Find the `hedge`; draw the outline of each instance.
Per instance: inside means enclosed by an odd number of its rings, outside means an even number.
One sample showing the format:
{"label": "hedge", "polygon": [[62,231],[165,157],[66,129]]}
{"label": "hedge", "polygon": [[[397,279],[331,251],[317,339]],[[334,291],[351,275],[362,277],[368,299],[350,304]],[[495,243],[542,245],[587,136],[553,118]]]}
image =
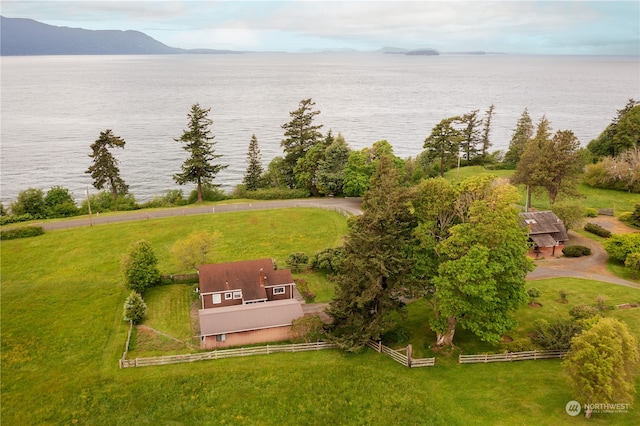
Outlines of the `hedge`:
{"label": "hedge", "polygon": [[588,223],[584,226],[584,230],[604,238],[610,238],[612,234],[610,234],[612,233],[599,225],[592,223]]}
{"label": "hedge", "polygon": [[567,246],[562,249],[563,254],[567,257],[579,257],[589,255],[591,255],[591,250],[589,247],[578,245],[574,245],[576,246]]}
{"label": "hedge", "polygon": [[16,228],[5,230],[0,231],[0,240],[7,240],[14,239],[31,237],[38,236],[44,234],[44,229],[39,226],[28,227]]}

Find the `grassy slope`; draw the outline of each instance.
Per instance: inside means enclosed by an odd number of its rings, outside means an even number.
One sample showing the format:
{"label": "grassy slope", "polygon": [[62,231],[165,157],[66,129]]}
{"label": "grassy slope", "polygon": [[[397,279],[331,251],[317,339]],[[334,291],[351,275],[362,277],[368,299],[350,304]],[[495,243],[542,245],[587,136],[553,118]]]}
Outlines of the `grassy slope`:
{"label": "grassy slope", "polygon": [[[120,256],[131,242],[144,237],[154,244],[163,272],[178,272],[167,251],[172,242],[194,229],[219,229],[225,238],[216,249],[216,261],[272,255],[281,262],[290,251],[312,251],[339,243],[347,228],[342,216],[324,211],[299,209],[167,219],[52,232],[36,238],[2,242],[2,421],[7,424],[247,424],[542,424],[585,423],[583,419],[568,418],[563,407],[572,398],[557,361],[458,366],[453,359],[439,359],[437,367],[411,370],[371,351],[356,355],[331,351],[301,354],[285,354],[158,367],[118,370],[116,361],[122,354],[127,328],[121,317],[125,293],[118,275]],[[638,424],[639,410],[614,417],[620,424]],[[180,335],[186,329],[152,318],[151,324]],[[455,335],[459,343],[482,348],[462,333]],[[596,416],[590,423],[602,424],[612,421],[611,416]],[[424,321],[418,312],[414,319],[416,330]],[[149,301],[162,304],[161,297]],[[553,296],[544,290],[543,298]]]}

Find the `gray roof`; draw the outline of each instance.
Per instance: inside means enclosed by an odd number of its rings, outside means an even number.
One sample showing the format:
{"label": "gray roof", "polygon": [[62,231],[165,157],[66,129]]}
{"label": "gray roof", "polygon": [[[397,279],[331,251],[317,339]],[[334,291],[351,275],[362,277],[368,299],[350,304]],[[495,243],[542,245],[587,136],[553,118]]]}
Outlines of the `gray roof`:
{"label": "gray roof", "polygon": [[199,315],[201,335],[207,336],[270,328],[289,325],[293,320],[304,316],[301,304],[297,299],[287,299],[283,300],[273,301],[199,310]]}
{"label": "gray roof", "polygon": [[550,247],[559,243],[563,243],[569,239],[568,234],[564,225],[560,219],[551,211],[533,211],[520,213],[521,223],[529,228],[529,236],[539,247]]}

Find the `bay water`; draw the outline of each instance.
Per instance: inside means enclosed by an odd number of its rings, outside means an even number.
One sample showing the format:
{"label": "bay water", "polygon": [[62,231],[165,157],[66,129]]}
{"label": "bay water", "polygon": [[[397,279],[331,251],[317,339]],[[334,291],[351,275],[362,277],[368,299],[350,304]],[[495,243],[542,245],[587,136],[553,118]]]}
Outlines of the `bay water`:
{"label": "bay water", "polygon": [[[491,128],[492,151],[506,150],[518,119],[526,107],[535,123],[545,114],[554,130],[572,130],[584,146],[599,134],[631,97],[640,100],[640,62],[638,57],[482,55],[413,56],[366,53],[287,54],[283,53],[249,53],[224,55],[99,56],[0,57],[0,197],[5,206],[22,190],[32,187],[47,190],[56,184],[70,189],[77,200],[84,198],[87,187],[95,194],[90,176],[83,172],[91,165],[90,146],[106,128],[126,140],[126,149],[112,151],[120,162],[121,175],[139,202],[179,187],[172,178],[188,155],[175,140],[187,127],[187,114],[194,103],[210,109],[216,154],[221,154],[220,163],[230,165],[214,179],[226,192],[241,182],[246,169],[246,155],[252,134],[257,136],[265,168],[274,156],[282,155],[283,124],[291,120],[288,112],[296,110],[301,99],[313,98],[320,113],[314,121],[336,134],[340,131],[352,149],[362,149],[383,138],[391,143],[397,155],[404,158],[421,153],[424,140],[441,119],[479,109],[481,117],[492,103],[496,106]],[[185,196],[194,186],[184,186]]]}

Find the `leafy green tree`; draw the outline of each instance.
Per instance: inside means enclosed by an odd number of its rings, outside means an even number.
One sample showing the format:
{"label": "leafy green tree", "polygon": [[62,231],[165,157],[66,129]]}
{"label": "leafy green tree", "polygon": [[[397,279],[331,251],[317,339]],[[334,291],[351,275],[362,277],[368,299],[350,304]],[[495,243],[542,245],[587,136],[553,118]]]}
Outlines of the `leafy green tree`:
{"label": "leafy green tree", "polygon": [[603,245],[610,258],[620,263],[624,263],[629,255],[632,253],[640,252],[640,233],[631,233],[627,234],[615,234],[603,242]]}
{"label": "leafy green tree", "polygon": [[615,157],[630,148],[638,147],[640,143],[640,105],[633,99],[629,99],[625,107],[617,111],[616,116],[603,132],[595,139],[589,142],[587,149],[597,156],[602,157],[606,156]]}
{"label": "leafy green tree", "polygon": [[344,191],[345,168],[351,151],[343,136],[339,133],[337,137],[328,145],[324,151],[324,158],[320,160],[317,170],[317,187],[320,194],[325,195],[342,195]]}
{"label": "leafy green tree", "polygon": [[124,308],[124,312],[123,319],[126,321],[130,321],[135,324],[139,324],[146,318],[147,312],[147,307],[141,295],[135,291],[132,291],[125,301]]}
{"label": "leafy green tree", "polygon": [[563,201],[555,203],[552,207],[552,210],[563,223],[566,229],[576,229],[581,223],[585,216],[585,211],[581,204],[577,201]]}
{"label": "leafy green tree", "polygon": [[[594,317],[590,326],[572,339],[571,346],[562,363],[565,375],[577,398],[588,404],[598,403],[613,404],[631,403],[636,390],[635,382],[640,364],[640,357],[636,340],[629,330],[625,323],[613,318],[606,318]],[[592,410],[588,408],[584,416],[589,418]]]}
{"label": "leafy green tree", "polygon": [[194,231],[184,238],[175,242],[171,248],[171,254],[178,258],[180,262],[185,269],[193,270],[197,271],[200,265],[206,264],[211,262],[211,254],[213,250],[214,242],[222,239],[222,234],[218,231],[211,232],[203,231]]}
{"label": "leafy green tree", "polygon": [[267,171],[262,175],[262,180],[266,187],[278,188],[287,187],[286,166],[283,157],[277,156],[272,159],[272,161],[268,164]]}
{"label": "leafy green tree", "polygon": [[497,185],[493,176],[480,176],[462,181],[456,189],[442,179],[431,184],[433,191],[419,191],[420,196],[414,205],[419,224],[414,233],[419,245],[414,248],[416,257],[423,259],[414,269],[422,275],[417,277],[423,281],[424,292],[434,305],[435,317],[431,325],[437,336],[436,346],[452,346],[456,327],[460,325],[485,341],[494,342],[499,340],[506,331],[516,325],[512,315],[526,300],[525,279],[527,272],[532,270],[532,261],[525,256],[528,249],[527,234],[520,225],[518,211],[513,205],[519,197],[516,188],[509,185]]}
{"label": "leafy green tree", "polygon": [[261,178],[264,172],[261,160],[261,155],[260,150],[256,136],[253,133],[249,146],[247,154],[247,160],[248,166],[243,181],[247,190],[252,191],[258,189],[260,186]]}
{"label": "leafy green tree", "polygon": [[591,318],[599,314],[598,309],[592,306],[584,304],[579,304],[572,307],[569,312],[570,316],[576,320],[582,320]]}
{"label": "leafy green tree", "polygon": [[287,183],[290,188],[295,188],[296,182],[294,169],[299,159],[303,158],[309,149],[321,141],[322,135],[319,131],[323,125],[314,125],[313,121],[316,115],[320,114],[320,111],[313,110],[315,103],[311,98],[301,100],[297,110],[290,112],[291,121],[280,126],[285,130],[284,136],[286,137],[280,142],[285,154],[284,161],[284,170]]}
{"label": "leafy green tree", "polygon": [[425,140],[423,146],[431,161],[439,160],[439,166],[440,176],[443,177],[446,169],[450,164],[459,158],[460,147],[460,143],[464,140],[464,136],[462,132],[454,126],[462,121],[461,117],[456,117],[445,118],[433,128],[430,135]]}
{"label": "leafy green tree", "polygon": [[190,155],[182,165],[182,172],[173,176],[175,182],[181,185],[189,183],[195,183],[197,187],[197,202],[203,202],[203,185],[214,187],[219,186],[212,183],[219,172],[228,167],[228,165],[215,164],[212,162],[223,156],[215,154],[214,145],[214,136],[211,134],[210,127],[213,122],[208,116],[210,109],[204,109],[197,103],[192,106],[190,111],[187,115],[188,119],[188,130],[184,131],[180,138],[173,139],[183,144],[183,147]]}
{"label": "leafy green tree", "polygon": [[625,267],[632,272],[633,279],[637,278],[640,271],[640,252],[634,252],[627,255],[624,263]]}
{"label": "leafy green tree", "polygon": [[344,171],[344,186],[343,186],[345,195],[357,197],[363,196],[369,187],[369,183],[373,170],[375,170],[375,166],[368,162],[368,159],[364,151],[353,151],[349,154]]}
{"label": "leafy green tree", "polygon": [[77,215],[79,211],[77,206],[69,190],[60,186],[53,186],[47,193],[44,200],[49,212],[49,216],[54,217],[64,217]]}
{"label": "leafy green tree", "polygon": [[341,270],[344,263],[344,259],[345,255],[343,247],[336,247],[334,248],[327,248],[315,253],[311,258],[310,263],[311,268],[315,270],[323,270],[330,274],[335,274]]}
{"label": "leafy green tree", "polygon": [[325,154],[326,146],[322,144],[318,143],[307,150],[306,155],[298,160],[294,168],[294,172],[296,183],[296,188],[303,188],[308,190],[312,196],[318,196],[320,193],[317,187],[318,180],[317,175],[319,165]]}
{"label": "leafy green tree", "polygon": [[131,245],[128,252],[123,258],[121,264],[124,275],[127,288],[136,292],[141,293],[148,288],[157,285],[160,281],[160,273],[157,267],[158,261],[152,246],[147,240],[139,240]]}
{"label": "leafy green tree", "polygon": [[303,252],[296,252],[289,254],[286,260],[286,264],[296,272],[301,272],[302,266],[306,266],[309,260],[309,258],[307,254]]}
{"label": "leafy green tree", "polygon": [[511,139],[507,153],[505,154],[504,163],[514,168],[517,166],[528,142],[534,136],[534,125],[526,107],[517,123],[517,124]]}
{"label": "leafy green tree", "polygon": [[412,268],[412,261],[406,254],[410,241],[414,220],[409,208],[409,192],[401,184],[402,177],[390,155],[382,155],[379,159],[369,190],[365,194],[362,206],[364,213],[353,219],[344,247],[344,262],[336,281],[336,296],[331,302],[326,312],[334,319],[331,325],[332,339],[341,347],[354,351],[362,347],[370,339],[379,339],[381,335],[393,326],[393,313],[398,311],[401,306],[400,298]]}
{"label": "leafy green tree", "polygon": [[19,192],[17,199],[10,204],[10,208],[13,215],[23,215],[28,214],[33,216],[33,218],[45,218],[47,215],[47,206],[44,197],[44,193],[41,189],[29,188]]}
{"label": "leafy green tree", "polygon": [[120,195],[126,195],[128,191],[128,186],[121,177],[117,159],[110,152],[110,148],[120,148],[124,149],[126,142],[121,138],[114,135],[110,128],[100,133],[99,138],[91,145],[92,153],[88,156],[93,159],[93,164],[84,172],[91,175],[94,181],[93,185],[97,190],[108,189],[113,195],[115,199]]}

